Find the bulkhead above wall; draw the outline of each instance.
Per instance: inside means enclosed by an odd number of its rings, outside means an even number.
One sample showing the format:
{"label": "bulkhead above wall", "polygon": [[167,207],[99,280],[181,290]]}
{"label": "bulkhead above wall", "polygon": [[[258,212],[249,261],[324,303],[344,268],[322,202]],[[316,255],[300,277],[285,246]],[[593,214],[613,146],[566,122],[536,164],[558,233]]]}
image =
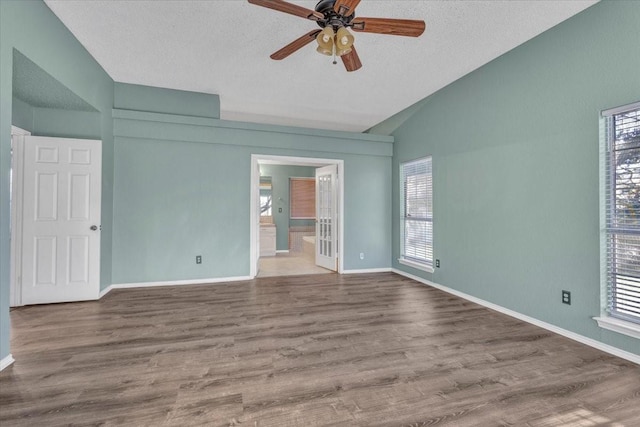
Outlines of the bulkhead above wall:
{"label": "bulkhead above wall", "polygon": [[94,112],[98,112],[98,110],[85,101],[17,50],[13,49],[13,96],[35,108],[45,108],[63,110]]}
{"label": "bulkhead above wall", "polygon": [[100,112],[20,52],[14,48],[13,53],[12,86],[13,97],[11,121],[13,125],[30,132],[34,135],[60,137],[96,139],[101,139],[102,133]]}
{"label": "bulkhead above wall", "polygon": [[114,108],[118,109],[186,116],[220,119],[220,95],[139,85],[115,82],[114,87]]}

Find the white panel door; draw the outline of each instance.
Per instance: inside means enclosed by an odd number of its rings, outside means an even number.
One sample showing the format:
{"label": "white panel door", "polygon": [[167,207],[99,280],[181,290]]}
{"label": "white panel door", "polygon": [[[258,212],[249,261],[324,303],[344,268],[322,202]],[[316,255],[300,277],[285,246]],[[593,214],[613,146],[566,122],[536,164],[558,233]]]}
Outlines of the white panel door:
{"label": "white panel door", "polygon": [[337,165],[332,165],[316,169],[316,265],[328,269],[335,271],[337,270],[337,236],[338,232],[337,221]]}
{"label": "white panel door", "polygon": [[100,266],[101,141],[27,136],[24,140],[22,257],[21,291],[23,304],[35,304],[97,299],[99,295]]}

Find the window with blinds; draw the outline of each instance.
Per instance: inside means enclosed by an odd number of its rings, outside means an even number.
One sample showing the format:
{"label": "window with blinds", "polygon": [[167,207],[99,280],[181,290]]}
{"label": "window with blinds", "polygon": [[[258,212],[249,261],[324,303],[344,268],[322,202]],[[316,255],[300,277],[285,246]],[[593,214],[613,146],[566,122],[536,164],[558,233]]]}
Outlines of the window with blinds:
{"label": "window with blinds", "polygon": [[627,109],[616,109],[617,111],[605,116],[605,135],[607,144],[605,164],[605,182],[607,277],[607,310],[610,316],[633,322],[640,323],[640,102]]}
{"label": "window with blinds", "polygon": [[433,263],[433,208],[432,185],[432,161],[430,157],[402,163],[400,169],[402,190],[401,211],[401,260],[409,261],[421,265],[432,267]]}
{"label": "window with blinds", "polygon": [[290,219],[315,219],[316,214],[315,210],[315,178],[292,178],[290,180]]}

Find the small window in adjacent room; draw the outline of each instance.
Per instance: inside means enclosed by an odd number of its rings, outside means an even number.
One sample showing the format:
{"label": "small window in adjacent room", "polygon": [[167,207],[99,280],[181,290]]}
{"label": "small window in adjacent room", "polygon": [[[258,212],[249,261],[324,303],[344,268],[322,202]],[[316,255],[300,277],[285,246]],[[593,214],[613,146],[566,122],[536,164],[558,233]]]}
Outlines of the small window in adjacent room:
{"label": "small window in adjacent room", "polygon": [[433,213],[432,180],[432,161],[431,157],[424,158],[400,164],[401,198],[400,208],[401,222],[401,254],[400,263],[422,270],[433,272]]}
{"label": "small window in adjacent room", "polygon": [[266,222],[271,222],[272,212],[272,178],[268,176],[261,176],[259,189],[260,193],[260,211],[261,221],[269,219]]}
{"label": "small window in adjacent room", "polygon": [[602,327],[635,336],[640,336],[640,102],[632,105],[603,112],[604,125],[603,176],[602,194],[604,211],[603,216],[604,229],[603,240],[604,250],[603,281],[605,281],[606,303],[604,316],[596,319]]}
{"label": "small window in adjacent room", "polygon": [[272,196],[260,195],[260,215],[263,216],[272,216]]}
{"label": "small window in adjacent room", "polygon": [[316,214],[315,210],[315,178],[296,178],[292,177],[290,180],[290,219],[315,219]]}

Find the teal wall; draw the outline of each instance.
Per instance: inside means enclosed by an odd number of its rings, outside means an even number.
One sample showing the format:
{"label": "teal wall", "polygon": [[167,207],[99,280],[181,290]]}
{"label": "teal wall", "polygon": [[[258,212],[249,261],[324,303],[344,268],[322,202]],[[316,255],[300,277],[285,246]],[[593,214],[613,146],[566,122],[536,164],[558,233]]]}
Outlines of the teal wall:
{"label": "teal wall", "polygon": [[[159,281],[225,277],[249,274],[249,198],[250,158],[252,153],[345,159],[346,195],[352,200],[345,208],[345,224],[353,224],[353,233],[345,239],[345,266],[352,268],[390,267],[391,177],[392,138],[347,133],[219,121],[219,96],[115,83],[41,1],[0,2],[0,266],[0,360],[10,354],[9,339],[9,203],[10,127],[13,123],[38,135],[103,139],[101,289],[113,283]],[[372,176],[380,192],[362,198]],[[371,257],[361,262],[356,254],[371,247]],[[203,255],[203,264],[195,266],[195,254]],[[361,227],[362,218],[368,219],[371,226]],[[114,151],[114,130],[117,134],[117,151]]]}
{"label": "teal wall", "polygon": [[[201,279],[248,276],[250,272],[250,183],[252,154],[339,159],[344,159],[345,211],[345,269],[389,268],[391,256],[391,168],[392,138],[380,136],[241,123],[177,114],[162,114],[115,109],[114,113],[115,161],[113,260],[113,283],[127,283]],[[202,255],[202,264],[195,264],[195,255]],[[358,258],[360,251],[368,254],[363,261]]]}
{"label": "teal wall", "polygon": [[[99,135],[103,141],[102,218],[103,233],[101,243],[101,284],[111,284],[111,241],[113,170],[113,140],[112,131],[113,81],[55,16],[44,3],[37,1],[0,1],[0,359],[9,355],[9,273],[10,249],[9,231],[10,227],[9,204],[10,132],[13,111],[18,113],[16,124],[28,127],[29,121],[28,115],[33,114],[31,123],[35,125],[37,109],[29,110],[26,105],[13,106],[13,69],[14,49],[29,59],[53,78],[99,112],[99,124],[92,120],[80,130],[95,134],[95,127],[99,125]],[[43,127],[46,120],[61,112],[40,111]],[[60,136],[65,136],[64,129],[58,128]],[[74,134],[70,127],[70,136]],[[23,119],[26,111],[27,119]]]}
{"label": "teal wall", "polygon": [[220,118],[220,100],[218,95],[169,89],[116,82],[114,89],[114,108],[122,110],[142,111],[159,113],[174,114],[197,117],[214,118]]}
{"label": "teal wall", "polygon": [[102,130],[101,115],[99,112],[92,112],[63,110],[52,108],[33,108],[33,126],[31,130],[33,135],[74,138],[95,139],[101,139]]}
{"label": "teal wall", "polygon": [[[260,165],[261,176],[270,176],[272,179],[272,193],[273,207],[272,211],[275,225],[276,225],[276,250],[289,250],[289,242],[288,233],[289,227],[308,226],[315,226],[315,220],[302,220],[290,219],[290,194],[289,179],[292,177],[315,177],[315,168],[307,166],[264,165]],[[277,211],[282,207],[282,212]]]}
{"label": "teal wall", "polygon": [[[47,7],[40,1],[0,1],[0,359],[9,354],[9,205],[10,127],[12,122],[37,134],[101,138],[103,142],[102,237],[101,284],[182,280],[249,275],[249,225],[250,163],[252,154],[344,159],[345,269],[398,268],[617,347],[640,354],[637,340],[599,329],[590,318],[599,314],[598,111],[640,99],[640,57],[639,2],[602,2],[501,57],[370,130],[373,134],[394,131],[395,145],[391,137],[220,121],[218,96],[114,83]],[[398,163],[429,154],[434,156],[435,252],[443,266],[430,276],[399,265]],[[96,111],[72,111],[14,99],[13,59],[18,51],[50,76]],[[560,289],[572,290],[573,306],[560,304]],[[203,255],[203,264],[195,265],[195,255]]]}
{"label": "teal wall", "polygon": [[29,104],[17,98],[13,97],[12,102],[12,117],[11,124],[25,130],[32,132],[33,128],[33,123],[34,119],[33,114],[33,107]]}
{"label": "teal wall", "polygon": [[25,130],[30,131],[31,135],[88,139],[100,139],[102,134],[102,128],[101,113],[95,112],[65,110],[57,108],[48,108],[34,107],[23,101],[14,97],[12,103],[12,115],[11,124]]}
{"label": "teal wall", "polygon": [[[395,131],[393,173],[393,267],[628,351],[640,354],[639,340],[598,328],[592,317],[600,314],[599,203],[599,114],[601,110],[640,100],[640,1],[606,1],[597,4],[486,65],[427,98],[418,111]],[[434,251],[442,266],[430,275],[399,264],[399,163],[426,155],[433,155],[434,181]],[[572,306],[560,304],[562,289],[572,291]]]}

